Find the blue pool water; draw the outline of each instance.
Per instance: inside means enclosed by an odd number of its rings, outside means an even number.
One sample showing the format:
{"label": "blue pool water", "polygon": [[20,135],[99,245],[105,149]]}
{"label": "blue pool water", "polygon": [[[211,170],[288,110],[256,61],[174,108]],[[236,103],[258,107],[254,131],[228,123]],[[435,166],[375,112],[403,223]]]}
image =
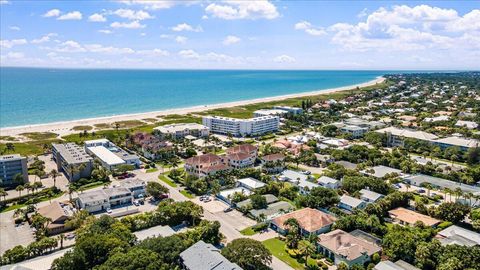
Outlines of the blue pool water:
{"label": "blue pool water", "polygon": [[0,127],[9,127],[125,114],[164,110],[236,101],[298,93],[344,86],[366,82],[389,72],[383,71],[310,71],[224,70],[138,70],[82,69],[22,68],[0,67]]}

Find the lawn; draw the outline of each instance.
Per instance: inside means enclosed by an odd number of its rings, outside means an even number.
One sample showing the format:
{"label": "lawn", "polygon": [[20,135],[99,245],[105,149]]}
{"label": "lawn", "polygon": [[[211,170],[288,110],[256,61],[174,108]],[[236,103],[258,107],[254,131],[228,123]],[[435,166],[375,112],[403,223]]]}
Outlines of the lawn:
{"label": "lawn", "polygon": [[190,199],[196,198],[195,197],[195,195],[186,190],[181,190],[180,193],[186,197]]}
{"label": "lawn", "polygon": [[151,169],[147,169],[146,172],[147,173],[152,173],[158,171],[158,168],[149,168]]}
{"label": "lawn", "polygon": [[250,236],[255,234],[258,232],[256,232],[251,228],[253,227],[248,227],[240,231],[241,234],[246,236]]}
{"label": "lawn", "polygon": [[88,125],[80,125],[78,126],[74,126],[72,129],[72,130],[77,131],[89,131],[93,129],[93,127]]}
{"label": "lawn", "polygon": [[162,174],[158,176],[159,179],[164,182],[168,185],[172,187],[177,187],[177,184],[173,182],[174,181],[169,178],[169,177]]}
{"label": "lawn", "polygon": [[286,245],[285,242],[277,238],[274,238],[263,241],[264,246],[272,253],[272,255],[276,257],[295,269],[304,269],[304,264],[300,264],[297,260],[291,257],[288,254],[285,250]]}
{"label": "lawn", "polygon": [[[21,208],[27,206],[27,204],[13,204],[1,210],[0,213],[6,212]],[[61,197],[64,193],[65,192],[61,192],[51,197],[48,197],[40,199],[39,202],[49,201],[50,200]]]}

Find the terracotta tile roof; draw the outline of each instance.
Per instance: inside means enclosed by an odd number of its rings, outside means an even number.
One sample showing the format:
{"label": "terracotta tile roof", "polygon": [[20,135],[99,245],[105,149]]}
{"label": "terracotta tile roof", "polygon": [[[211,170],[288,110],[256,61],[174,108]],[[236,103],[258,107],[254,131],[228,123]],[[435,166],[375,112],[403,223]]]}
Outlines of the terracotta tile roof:
{"label": "terracotta tile roof", "polygon": [[228,154],[227,156],[226,156],[228,160],[237,160],[239,161],[247,159],[251,157],[251,155],[247,153],[241,152],[237,153]]}
{"label": "terracotta tile roof", "polygon": [[409,224],[413,224],[418,221],[422,221],[426,226],[433,226],[441,222],[440,220],[421,214],[417,212],[400,207],[389,211],[390,216]]}
{"label": "terracotta tile roof", "polygon": [[261,158],[265,161],[270,161],[283,160],[285,157],[286,156],[280,153],[277,154],[272,154],[264,156]]}
{"label": "terracotta tile roof", "polygon": [[238,145],[230,148],[226,150],[227,155],[228,154],[241,153],[249,153],[255,151],[257,151],[258,148],[257,147],[250,144],[241,144],[243,145]]}
{"label": "terracotta tile roof", "polygon": [[341,255],[345,257],[351,261],[363,255],[361,254],[366,254],[370,256],[380,251],[381,249],[380,247],[373,243],[352,235],[344,231],[340,230],[334,230],[334,231],[324,234],[319,235],[318,244],[328,249],[337,254]]}
{"label": "terracotta tile roof", "polygon": [[204,155],[196,156],[192,157],[186,160],[185,163],[191,165],[212,164],[210,163],[222,162],[222,159],[218,156],[214,154],[209,153]]}
{"label": "terracotta tile roof", "polygon": [[204,172],[208,173],[212,172],[228,170],[229,168],[228,166],[222,163],[215,165],[206,167],[202,169]]}
{"label": "terracotta tile roof", "polygon": [[308,208],[304,208],[299,210],[285,214],[274,219],[273,220],[278,227],[285,229],[284,222],[290,218],[295,218],[298,222],[301,228],[310,232],[314,232],[324,227],[332,224],[336,219],[336,218],[332,216],[320,211],[316,209]]}

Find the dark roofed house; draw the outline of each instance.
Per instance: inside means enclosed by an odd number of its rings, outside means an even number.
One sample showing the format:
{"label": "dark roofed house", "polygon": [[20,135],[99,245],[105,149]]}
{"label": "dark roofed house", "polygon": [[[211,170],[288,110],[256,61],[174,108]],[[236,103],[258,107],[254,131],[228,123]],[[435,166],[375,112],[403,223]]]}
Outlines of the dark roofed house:
{"label": "dark roofed house", "polygon": [[420,270],[420,269],[402,260],[398,260],[398,261],[394,263],[391,261],[383,261],[378,263],[373,269],[374,270]]}
{"label": "dark roofed house", "polygon": [[191,246],[187,249],[180,253],[180,260],[182,264],[184,269],[189,270],[242,270],[242,268],[236,264],[231,262],[221,255],[220,250],[214,247],[213,245],[205,243],[204,241],[199,241]]}

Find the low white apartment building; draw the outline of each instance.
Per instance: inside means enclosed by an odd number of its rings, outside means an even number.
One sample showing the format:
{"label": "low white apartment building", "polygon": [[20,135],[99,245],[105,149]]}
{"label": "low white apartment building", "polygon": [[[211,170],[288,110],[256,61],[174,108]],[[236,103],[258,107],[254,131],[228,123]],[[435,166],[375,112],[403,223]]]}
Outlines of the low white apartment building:
{"label": "low white apartment building", "polygon": [[131,204],[133,200],[133,194],[128,188],[124,187],[116,187],[112,188],[90,191],[79,194],[78,197],[77,204],[78,208],[83,209],[91,213],[100,212],[116,206],[125,205]]}
{"label": "low white apartment building", "polygon": [[204,126],[208,127],[212,133],[224,134],[225,135],[231,134],[232,136],[236,136],[261,135],[266,133],[273,132],[277,131],[279,127],[279,121],[280,121],[278,116],[268,116],[258,117],[247,119],[243,119],[231,118],[215,116],[204,116],[202,120]]}
{"label": "low white apartment building", "polygon": [[174,139],[178,139],[183,138],[188,135],[199,137],[207,137],[209,134],[209,128],[203,125],[196,123],[182,123],[178,124],[174,124],[156,127],[154,128],[154,132],[162,137],[166,135],[170,135]]}
{"label": "low white apartment building", "polygon": [[129,153],[122,149],[118,147],[107,139],[100,139],[96,140],[85,141],[85,151],[99,160],[105,168],[111,170],[120,165],[127,164],[139,167],[141,164],[139,157],[135,155]]}

